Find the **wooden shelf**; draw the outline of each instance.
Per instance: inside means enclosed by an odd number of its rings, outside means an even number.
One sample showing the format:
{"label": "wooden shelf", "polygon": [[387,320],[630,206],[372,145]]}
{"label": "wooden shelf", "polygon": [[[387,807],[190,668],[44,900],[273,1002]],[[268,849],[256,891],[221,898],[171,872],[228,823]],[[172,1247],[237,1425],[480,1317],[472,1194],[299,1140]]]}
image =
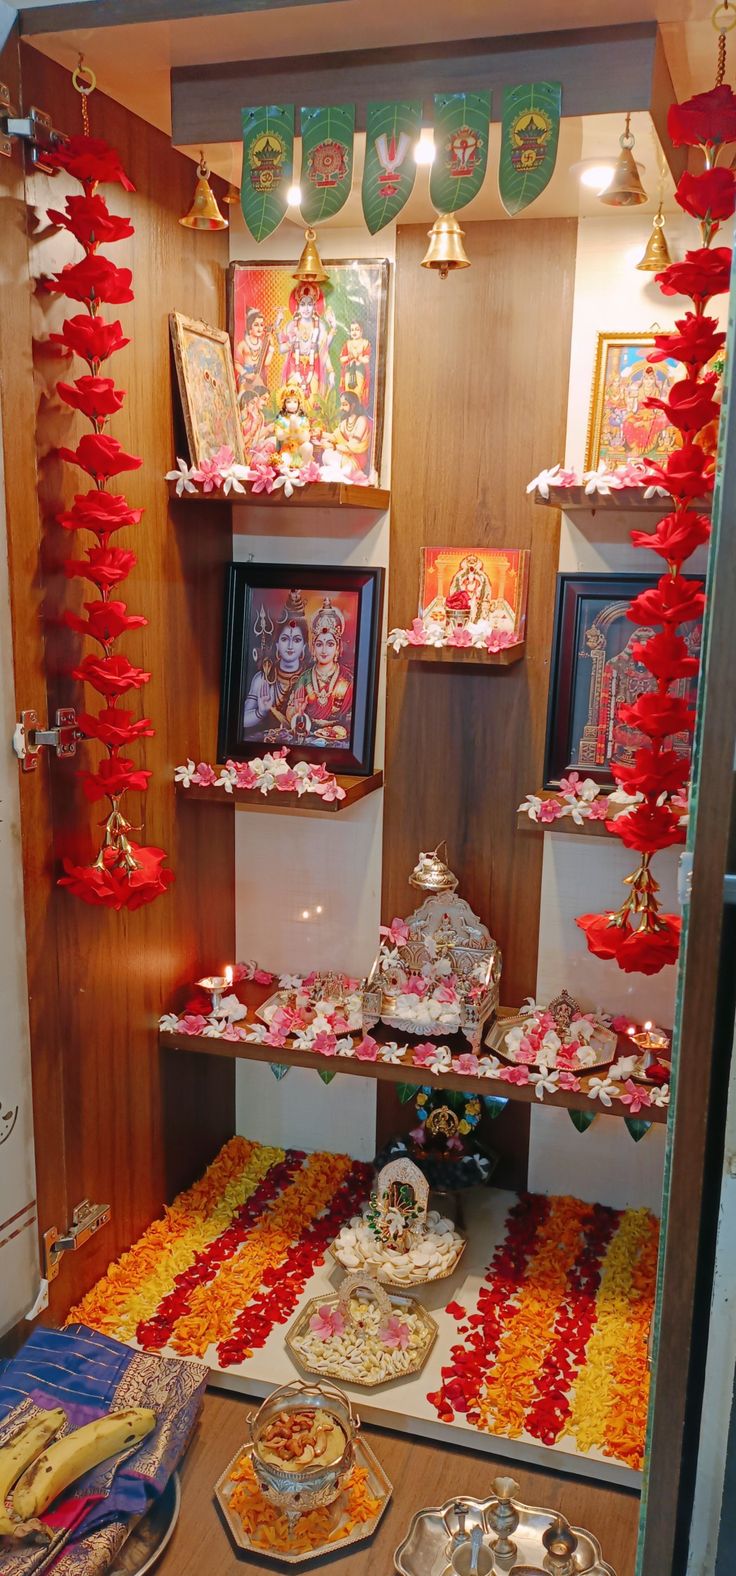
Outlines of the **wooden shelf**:
{"label": "wooden shelf", "polygon": [[220,503],[241,508],[279,507],[296,508],[302,507],[321,508],[360,508],[382,513],[389,507],[390,490],[375,486],[319,482],[296,488],[289,498],[285,497],[283,489],[255,494],[251,490],[243,494],[231,492],[227,495],[219,488],[207,493],[202,492],[177,494],[175,481],[168,483],[170,500],[191,505],[199,503]]}
{"label": "wooden shelf", "polygon": [[483,648],[450,646],[438,648],[430,646],[411,646],[403,647],[394,655],[403,660],[456,665],[476,665],[484,667],[507,667],[523,659],[525,652],[525,642],[521,641],[511,646],[492,653]]}
{"label": "wooden shelf", "polygon": [[[538,1106],[532,1085],[520,1086],[493,1078],[465,1075],[456,1071],[436,1074],[425,1068],[414,1067],[411,1063],[368,1062],[337,1056],[330,1058],[312,1052],[268,1045],[264,1043],[250,1043],[160,1031],[159,1042],[162,1049],[197,1053],[325,1071],[398,1084],[408,1084],[482,1095],[489,1095]],[[590,1111],[601,1115],[622,1117],[628,1115],[628,1108],[615,1101],[610,1108],[586,1095],[587,1078],[583,1077],[579,1093],[561,1090],[545,1094],[543,1105]],[[251,1023],[256,1008],[272,994],[275,987],[260,987],[249,984],[238,988],[239,997],[248,1005]],[[369,1032],[381,1044],[397,1038],[397,1032],[379,1023]],[[651,1106],[640,1114],[648,1121],[663,1123],[667,1118],[667,1108]],[[447,1036],[454,1055],[470,1049],[463,1036]],[[621,1043],[621,1053],[630,1052],[630,1042],[623,1037]],[[484,1048],[481,1054],[491,1054]]]}
{"label": "wooden shelf", "polygon": [[229,794],[223,789],[192,784],[188,789],[178,782],[175,786],[177,795],[184,799],[259,811],[283,811],[324,814],[343,811],[383,786],[383,771],[377,771],[367,776],[337,776],[338,783],[345,791],[345,798],[327,802],[314,793],[305,794],[300,797],[295,791],[283,791],[273,790],[266,796],[256,789],[235,789]]}
{"label": "wooden shelf", "polygon": [[[586,495],[583,485],[566,487],[550,487],[548,497],[544,497],[537,491],[533,494],[536,504],[568,513],[584,512],[589,513],[599,512],[641,515],[664,515],[674,508],[670,497],[655,496],[649,499],[644,499],[644,489],[633,487],[613,491],[607,496],[598,494]],[[695,501],[692,506],[699,512],[710,513],[712,501],[710,497]]]}
{"label": "wooden shelf", "polygon": [[[537,833],[560,833],[591,837],[608,836],[606,821],[585,819],[581,825],[576,824],[570,815],[550,822],[533,822],[526,812],[518,812],[517,817],[517,829],[521,831],[525,830]],[[545,800],[558,797],[556,790],[538,789],[535,796]]]}

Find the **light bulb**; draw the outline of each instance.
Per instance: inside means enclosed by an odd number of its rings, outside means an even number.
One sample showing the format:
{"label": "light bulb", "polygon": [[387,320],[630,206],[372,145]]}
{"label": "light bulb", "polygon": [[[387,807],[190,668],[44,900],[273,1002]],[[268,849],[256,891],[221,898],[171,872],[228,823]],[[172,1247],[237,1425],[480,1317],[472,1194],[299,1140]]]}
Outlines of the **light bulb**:
{"label": "light bulb", "polygon": [[428,166],[433,163],[435,156],[434,134],[432,128],[423,128],[414,147],[414,157],[416,164]]}
{"label": "light bulb", "polygon": [[287,192],[287,205],[293,207],[299,207],[302,200],[302,193],[299,185],[292,185]]}
{"label": "light bulb", "polygon": [[581,183],[599,195],[609,187],[613,176],[613,164],[593,163],[581,170],[579,178]]}

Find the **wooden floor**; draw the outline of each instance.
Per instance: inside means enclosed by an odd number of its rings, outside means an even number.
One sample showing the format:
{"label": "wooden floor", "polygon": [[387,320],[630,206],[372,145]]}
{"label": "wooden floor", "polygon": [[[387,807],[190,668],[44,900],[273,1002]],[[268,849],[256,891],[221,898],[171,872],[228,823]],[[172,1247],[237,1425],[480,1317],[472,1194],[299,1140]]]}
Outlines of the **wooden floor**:
{"label": "wooden floor", "polygon": [[[258,1403],[208,1391],[201,1423],[182,1469],[182,1509],[175,1535],[158,1568],[158,1576],[235,1576],[235,1572],[275,1572],[274,1564],[236,1553],[213,1499],[213,1486],[247,1435],[245,1419]],[[336,1554],[324,1563],[331,1576],[392,1576],[394,1551],[404,1537],[413,1514],[424,1506],[442,1503],[456,1493],[490,1497],[495,1465],[486,1458],[366,1427],[366,1433],[394,1487],[394,1496],[373,1540],[357,1547],[343,1558]],[[639,1503],[636,1493],[569,1479],[539,1470],[513,1467],[513,1475],[521,1485],[521,1500],[558,1509],[575,1525],[586,1527],[599,1538],[604,1555],[618,1576],[633,1576]],[[316,1568],[311,1562],[294,1568],[308,1573]],[[506,1470],[500,1458],[497,1472]]]}

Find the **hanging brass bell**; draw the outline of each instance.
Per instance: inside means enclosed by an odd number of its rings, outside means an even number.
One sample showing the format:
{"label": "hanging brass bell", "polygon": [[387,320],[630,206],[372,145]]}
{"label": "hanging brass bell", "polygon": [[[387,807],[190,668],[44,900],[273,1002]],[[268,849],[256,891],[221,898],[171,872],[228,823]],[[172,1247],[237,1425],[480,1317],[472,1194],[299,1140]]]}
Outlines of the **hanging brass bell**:
{"label": "hanging brass bell", "polygon": [[647,201],[647,194],[642,185],[637,164],[633,156],[634,138],[630,131],[630,114],[626,115],[625,133],[620,137],[620,150],[609,185],[599,195],[598,200],[607,205],[617,207],[635,206]]}
{"label": "hanging brass bell", "polygon": [[231,181],[223,198],[223,203],[229,206],[238,204],[240,201],[240,191]]}
{"label": "hanging brass bell", "polygon": [[665,222],[661,203],[654,217],[652,230],[647,242],[643,256],[636,265],[637,270],[656,272],[660,271],[669,266],[672,261],[664,228]]}
{"label": "hanging brass bell", "polygon": [[438,215],[428,235],[430,245],[420,266],[438,271],[441,279],[445,279],[450,271],[471,266],[463,245],[464,232],[461,228],[454,213]]}
{"label": "hanging brass bell", "polygon": [[187,214],[180,218],[179,223],[185,227],[197,230],[220,230],[228,227],[229,221],[222,215],[209,182],[209,169],[201,153],[197,169],[197,181],[191,206]]}
{"label": "hanging brass bell", "polygon": [[[415,868],[409,877],[409,883],[416,888],[432,893],[455,890],[458,885],[458,879],[447,864],[447,844],[443,840],[435,850],[429,853],[422,852]],[[440,856],[440,849],[444,849],[445,859]]]}
{"label": "hanging brass bell", "polygon": [[322,263],[316,243],[316,232],[308,227],[305,233],[305,244],[295,271],[293,278],[303,283],[322,284],[330,278]]}

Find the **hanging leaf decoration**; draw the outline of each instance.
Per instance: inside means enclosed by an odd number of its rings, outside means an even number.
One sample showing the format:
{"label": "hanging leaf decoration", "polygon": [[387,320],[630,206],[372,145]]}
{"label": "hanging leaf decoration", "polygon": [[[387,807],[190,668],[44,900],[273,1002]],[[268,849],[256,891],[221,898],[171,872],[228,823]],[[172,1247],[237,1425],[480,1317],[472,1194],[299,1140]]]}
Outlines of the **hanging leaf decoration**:
{"label": "hanging leaf decoration", "polygon": [[490,1119],[494,1120],[498,1117],[508,1104],[508,1098],[496,1096],[482,1096],[484,1108]]}
{"label": "hanging leaf decoration", "polygon": [[241,187],[241,205],[245,223],[256,242],[261,242],[274,232],[283,218],[287,207],[287,196],[293,173],[294,106],[262,106],[242,110],[243,160]]}
{"label": "hanging leaf decoration", "polygon": [[330,1070],[318,1069],[319,1076],[325,1085],[329,1085],[337,1075],[335,1070]]}
{"label": "hanging leaf decoration", "polygon": [[430,176],[430,195],[433,206],[440,213],[457,211],[471,201],[479,191],[485,176],[487,165],[491,103],[491,92],[437,94],[434,98],[435,115],[434,122],[435,157]]}
{"label": "hanging leaf decoration", "polygon": [[503,98],[502,134],[499,173],[499,188],[503,206],[511,216],[519,213],[538,197],[546,187],[554,171],[557,156],[562,92],[561,84],[541,82],[504,88]]}
{"label": "hanging leaf decoration", "polygon": [[398,1083],[396,1087],[399,1099],[402,1104],[407,1103],[415,1097],[420,1091],[421,1086],[405,1083]]}
{"label": "hanging leaf decoration", "polygon": [[572,1109],[568,1109],[568,1115],[575,1128],[581,1133],[585,1133],[594,1121],[598,1113],[594,1111]]}
{"label": "hanging leaf decoration", "polygon": [[634,1142],[638,1143],[646,1134],[650,1130],[652,1123],[644,1119],[635,1117],[624,1117],[625,1125],[629,1132]]}
{"label": "hanging leaf decoration", "polygon": [[315,225],[339,212],[349,197],[352,182],[355,109],[353,105],[339,105],[322,108],[301,108],[302,157],[301,178],[301,214],[306,224]]}
{"label": "hanging leaf decoration", "polygon": [[271,1063],[269,1065],[272,1073],[277,1081],[281,1081],[287,1074],[290,1070],[290,1064],[285,1064]]}
{"label": "hanging leaf decoration", "polygon": [[374,235],[394,219],[403,208],[413,189],[417,168],[413,149],[421,131],[422,101],[388,103],[369,103],[367,113],[365,162],[362,187],[363,212],[369,232]]}

